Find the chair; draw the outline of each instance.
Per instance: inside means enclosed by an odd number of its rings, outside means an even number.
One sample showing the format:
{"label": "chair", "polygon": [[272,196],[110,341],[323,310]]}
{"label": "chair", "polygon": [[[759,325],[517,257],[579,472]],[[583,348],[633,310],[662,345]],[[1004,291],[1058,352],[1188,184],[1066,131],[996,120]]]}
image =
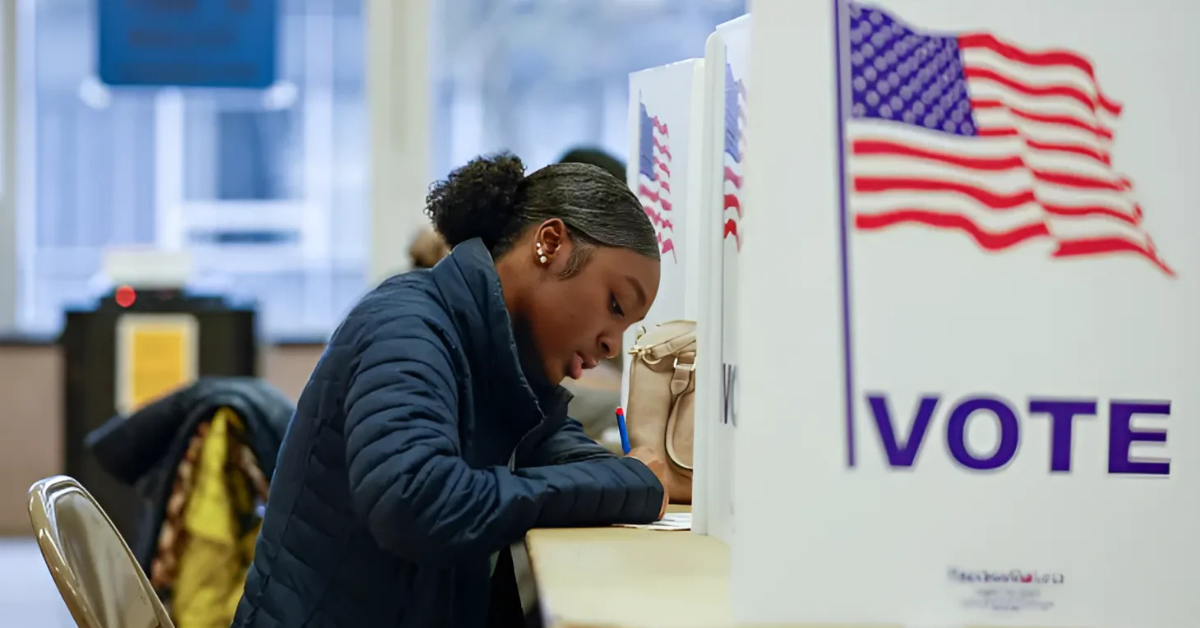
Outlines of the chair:
{"label": "chair", "polygon": [[88,491],[71,477],[57,476],[36,482],[30,489],[29,515],[41,552],[63,599],[79,628],[175,628],[168,614],[130,550],[107,515]]}

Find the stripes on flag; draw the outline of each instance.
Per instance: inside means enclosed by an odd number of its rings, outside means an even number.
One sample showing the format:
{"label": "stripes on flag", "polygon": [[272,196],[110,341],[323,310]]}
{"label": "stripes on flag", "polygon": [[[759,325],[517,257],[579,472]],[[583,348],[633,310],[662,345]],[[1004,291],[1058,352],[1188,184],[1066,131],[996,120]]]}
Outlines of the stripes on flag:
{"label": "stripes on flag", "polygon": [[1116,125],[1123,106],[1102,92],[1090,60],[1069,50],[1027,51],[987,33],[939,35],[911,28],[883,10],[850,1],[850,76],[851,116],[847,123],[849,202],[858,231],[876,231],[907,224],[961,232],[987,251],[1003,251],[1037,239],[1055,243],[1054,258],[1094,257],[1126,253],[1142,256],[1171,277],[1174,273],[1162,260],[1142,225],[1143,213],[1129,179],[1113,170],[1111,161]]}
{"label": "stripes on flag", "polygon": [[662,256],[671,253],[673,259],[677,261],[673,239],[675,228],[669,216],[672,210],[670,181],[672,160],[669,142],[669,128],[655,116],[650,116],[644,103],[639,103],[640,117],[638,158],[639,162],[637,195],[655,227]]}
{"label": "stripes on flag", "polygon": [[727,63],[725,69],[725,137],[723,153],[723,209],[724,226],[723,231],[723,239],[733,237],[739,251],[743,241],[738,227],[743,214],[742,201],[742,164],[744,152],[745,104],[745,90],[744,83],[734,77],[731,66]]}

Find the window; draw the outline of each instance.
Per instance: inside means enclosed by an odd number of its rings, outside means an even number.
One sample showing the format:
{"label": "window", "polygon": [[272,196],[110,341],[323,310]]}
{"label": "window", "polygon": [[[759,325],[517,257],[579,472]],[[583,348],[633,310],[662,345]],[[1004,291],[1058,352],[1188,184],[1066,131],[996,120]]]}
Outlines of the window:
{"label": "window", "polygon": [[21,7],[26,37],[22,53],[34,60],[22,77],[28,115],[22,154],[36,155],[23,174],[33,185],[20,210],[31,216],[21,234],[23,280],[19,296],[20,324],[26,332],[52,332],[60,328],[62,308],[87,304],[110,288],[98,274],[106,247],[130,245],[187,246],[194,259],[193,289],[257,302],[265,334],[272,336],[324,337],[366,287],[367,147],[362,0],[280,0],[280,64],[277,84],[266,90],[236,90],[109,88],[95,78],[95,0],[25,0]]}
{"label": "window", "polygon": [[434,51],[434,175],[440,177],[477,154],[509,150],[520,156],[531,170],[553,162],[568,149],[579,144],[598,145],[623,158],[627,152],[628,73],[684,59],[703,56],[705,41],[716,25],[745,13],[745,0],[605,0],[564,2],[560,0],[448,0],[435,4],[437,36]]}
{"label": "window", "polygon": [[[279,0],[281,15],[279,81],[263,91],[107,88],[95,78],[95,5],[99,0],[20,0],[23,66],[20,180],[27,181],[20,202],[20,264],[19,323],[25,332],[53,333],[61,326],[63,307],[86,305],[110,288],[98,275],[105,247],[132,245],[188,246],[194,258],[193,289],[257,301],[268,336],[325,336],[367,285],[368,158],[363,0]],[[433,15],[433,175],[440,177],[479,153],[512,150],[533,169],[551,162],[574,144],[597,144],[623,157],[627,149],[628,72],[702,54],[705,40],[715,25],[745,12],[742,0],[431,0]]]}

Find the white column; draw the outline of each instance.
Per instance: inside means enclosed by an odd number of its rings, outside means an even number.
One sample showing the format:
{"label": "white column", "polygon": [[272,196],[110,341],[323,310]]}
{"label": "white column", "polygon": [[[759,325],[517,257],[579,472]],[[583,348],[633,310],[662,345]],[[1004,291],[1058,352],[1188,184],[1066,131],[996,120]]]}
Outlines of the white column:
{"label": "white column", "polygon": [[16,323],[19,259],[17,231],[16,175],[17,87],[17,17],[16,0],[3,0],[0,4],[0,332],[15,331]]}
{"label": "white column", "polygon": [[366,0],[367,42],[366,65],[370,123],[370,279],[374,283],[409,267],[407,249],[412,237],[425,222],[423,207],[430,176],[430,32],[433,26],[429,0]]}

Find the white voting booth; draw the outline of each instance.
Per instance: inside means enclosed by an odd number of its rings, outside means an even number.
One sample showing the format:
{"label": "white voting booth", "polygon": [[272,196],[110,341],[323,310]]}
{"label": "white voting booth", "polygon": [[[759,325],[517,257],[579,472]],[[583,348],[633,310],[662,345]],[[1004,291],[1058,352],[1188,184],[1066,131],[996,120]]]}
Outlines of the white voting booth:
{"label": "white voting booth", "polygon": [[755,80],[748,119],[753,148],[744,178],[753,209],[745,214],[747,241],[738,259],[736,492],[737,541],[733,548],[733,603],[739,621],[822,625],[1174,628],[1195,625],[1200,609],[1195,566],[1200,555],[1200,253],[1194,172],[1200,167],[1200,126],[1194,124],[1194,104],[1200,97],[1200,58],[1193,51],[1200,4],[1098,0],[882,0],[878,2],[755,0],[750,72]]}
{"label": "white voting booth", "polygon": [[[660,246],[661,276],[657,298],[643,322],[626,332],[623,346],[632,347],[641,328],[651,329],[658,324],[679,319],[698,320],[701,316],[702,277],[701,226],[703,177],[699,167],[702,162],[704,110],[704,61],[697,58],[630,74],[628,182],[654,225]],[[628,407],[628,376],[622,381],[622,405]],[[693,464],[703,468],[703,451],[696,449]],[[624,373],[629,374],[631,357],[626,353]],[[703,503],[695,510],[702,514]],[[695,482],[704,483],[703,476]]]}
{"label": "white voting booth", "polygon": [[694,515],[698,532],[710,534],[732,544],[734,524],[733,480],[734,476],[734,442],[737,431],[739,366],[736,338],[738,315],[738,262],[743,244],[742,218],[746,209],[743,188],[744,129],[750,17],[745,16],[719,26],[706,42],[706,106],[704,169],[708,177],[704,187],[705,229],[701,229],[703,257],[704,318],[700,321],[697,365],[696,426],[697,451],[704,451],[702,470],[697,462],[697,473],[704,473],[705,483],[694,488],[695,501],[702,506]]}
{"label": "white voting booth", "polygon": [[[733,519],[732,487],[737,365],[735,349],[737,258],[741,248],[740,221],[743,214],[742,175],[745,87],[748,56],[748,16],[720,26],[708,40],[705,60],[689,60],[632,74],[630,80],[630,156],[628,179],[658,231],[662,258],[662,276],[658,298],[644,322],[645,327],[680,318],[698,321],[699,343],[696,374],[695,413],[696,417],[693,501],[693,531],[732,541]],[[624,344],[633,345],[638,329],[629,330]],[[623,399],[627,398],[628,378],[623,383]]]}
{"label": "white voting booth", "polygon": [[[630,74],[630,106],[629,110],[630,154],[627,169],[628,183],[639,199],[655,227],[660,246],[661,276],[658,296],[642,324],[648,329],[657,324],[678,319],[696,320],[699,309],[698,237],[690,216],[699,212],[699,186],[703,178],[693,175],[691,165],[700,162],[699,124],[702,119],[703,60],[688,60]],[[625,346],[633,346],[639,328],[626,331]],[[627,371],[630,357],[625,355]],[[627,396],[627,390],[623,390],[623,401]]]}

